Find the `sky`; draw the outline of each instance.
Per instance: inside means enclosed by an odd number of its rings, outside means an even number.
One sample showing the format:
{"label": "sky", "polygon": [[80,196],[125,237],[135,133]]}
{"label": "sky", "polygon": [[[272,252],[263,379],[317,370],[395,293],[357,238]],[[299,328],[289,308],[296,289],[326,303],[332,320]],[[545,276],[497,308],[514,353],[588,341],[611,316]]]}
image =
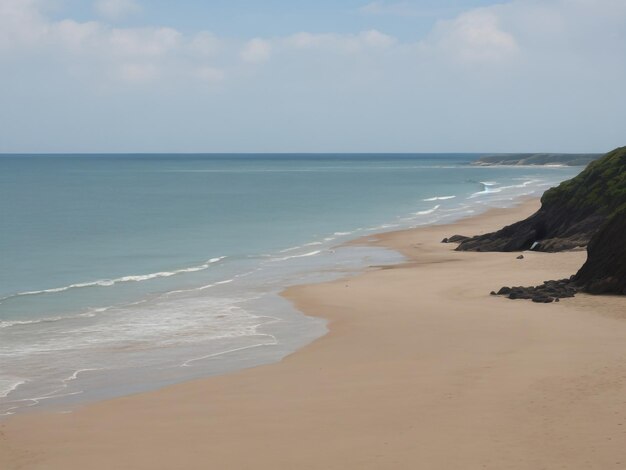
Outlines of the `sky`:
{"label": "sky", "polygon": [[626,0],[515,0],[498,3],[484,0],[290,0],[0,0],[0,153],[129,152],[603,152],[626,143]]}

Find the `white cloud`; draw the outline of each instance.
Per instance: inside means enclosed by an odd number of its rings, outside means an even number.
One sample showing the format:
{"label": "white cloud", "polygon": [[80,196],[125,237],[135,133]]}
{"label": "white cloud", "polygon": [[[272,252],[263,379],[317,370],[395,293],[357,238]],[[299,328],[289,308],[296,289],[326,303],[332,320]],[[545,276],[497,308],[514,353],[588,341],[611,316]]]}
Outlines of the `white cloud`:
{"label": "white cloud", "polygon": [[130,15],[138,13],[141,9],[140,5],[134,0],[96,0],[94,3],[94,10],[102,17],[109,20],[120,20]]}
{"label": "white cloud", "polygon": [[334,42],[335,35],[327,34],[314,34],[306,32],[300,32],[288,37],[285,41],[287,45],[295,48],[303,48],[301,49],[319,47],[325,44]]}
{"label": "white cloud", "polygon": [[0,51],[13,49],[20,44],[35,44],[40,38],[46,34],[47,24],[45,20],[40,14],[35,0],[0,0]]}
{"label": "white cloud", "polygon": [[211,33],[204,31],[196,34],[189,43],[189,50],[193,53],[203,56],[214,56],[219,52],[222,46],[222,41]]}
{"label": "white cloud", "polygon": [[260,63],[269,60],[271,53],[271,45],[270,41],[260,38],[255,38],[246,43],[241,51],[240,55],[243,60],[250,63]]}
{"label": "white cloud", "polygon": [[142,83],[154,80],[158,77],[158,68],[154,64],[146,63],[126,63],[119,66],[115,69],[115,77],[125,82],[138,83]]}
{"label": "white cloud", "polygon": [[72,19],[53,21],[42,15],[39,8],[41,2],[37,0],[0,0],[0,64],[4,56],[20,57],[26,62],[31,53],[36,57],[44,51],[47,64],[56,61],[66,69],[68,75],[92,81],[95,86],[105,80],[126,81],[136,83],[159,80],[166,77],[195,77],[199,75],[205,80],[215,81],[220,78],[219,68],[206,62],[220,50],[222,43],[209,32],[200,32],[192,36],[186,36],[173,28],[163,27],[128,28],[115,28],[105,23],[97,21],[78,22]]}
{"label": "white cloud", "polygon": [[[609,50],[622,50],[620,38],[609,41],[606,36],[619,34],[626,12],[626,2],[618,0],[579,0],[513,1],[508,3],[466,11],[452,19],[439,21],[425,40],[414,42],[401,42],[391,35],[374,29],[351,34],[302,32],[283,37],[269,38],[258,37],[248,40],[224,39],[206,31],[187,35],[170,27],[117,28],[100,21],[81,22],[71,19],[53,21],[42,15],[38,7],[43,0],[0,0],[0,53],[10,51],[23,55],[30,50],[45,50],[51,60],[57,58],[75,71],[81,68],[126,70],[117,77],[151,77],[152,81],[164,77],[203,77],[210,81],[220,81],[226,74],[233,75],[241,61],[254,65],[266,62],[271,58],[278,65],[314,53],[316,63],[327,60],[337,64],[336,55],[369,55],[374,61],[385,60],[385,67],[397,67],[399,71],[413,63],[418,67],[430,58],[463,64],[490,64],[496,67],[542,56],[545,49],[553,48],[555,53],[582,54],[601,39]],[[137,9],[137,2],[104,0],[97,5],[113,17]],[[370,12],[409,12],[412,3],[375,1],[363,7]],[[168,73],[148,72],[148,63],[156,70],[171,69]],[[88,57],[89,65],[83,63]]]}
{"label": "white cloud", "polygon": [[110,51],[120,55],[149,56],[160,56],[175,50],[180,46],[182,39],[182,34],[174,29],[162,27],[163,28],[142,28],[114,29],[109,32],[107,36],[108,44]]}
{"label": "white cloud", "polygon": [[[290,68],[303,79],[309,63],[326,70],[354,67],[367,63],[376,69],[376,76],[431,68],[435,74],[443,61],[472,66],[488,65],[505,69],[511,64],[526,67],[554,62],[566,64],[595,63],[605,57],[616,57],[625,52],[626,0],[517,0],[489,7],[471,9],[451,19],[439,21],[428,36],[421,41],[403,42],[384,32],[375,29],[353,33],[321,33],[301,32],[284,37],[243,39],[224,39],[204,30],[190,35],[168,27],[115,27],[103,21],[50,20],[43,15],[39,7],[44,0],[0,0],[0,57],[12,52],[14,56],[28,58],[31,50],[38,54],[44,51],[48,62],[58,62],[57,72],[64,67],[78,77],[97,82],[109,79],[133,81],[200,80],[207,82],[219,82],[239,74],[242,61],[251,65],[264,63],[272,59],[272,66],[279,67],[286,63],[303,65]],[[415,3],[374,1],[363,8],[371,13],[416,13],[411,7]],[[112,17],[137,9],[137,2],[107,0],[97,4]],[[344,61],[343,56],[354,55],[354,60]]]}
{"label": "white cloud", "polygon": [[376,48],[384,48],[389,47],[396,43],[396,39],[390,36],[380,32],[376,30],[371,30],[363,32],[359,36],[359,38],[365,45]]}
{"label": "white cloud", "polygon": [[431,37],[431,42],[440,52],[445,54],[449,57],[464,62],[494,62],[511,59],[518,53],[519,47],[514,36],[501,28],[500,19],[495,9],[491,8],[473,10],[463,14],[452,20],[440,22],[436,27]]}
{"label": "white cloud", "polygon": [[102,28],[100,24],[96,22],[89,22],[81,23],[71,20],[63,20],[59,22],[51,24],[48,29],[48,33],[51,37],[56,39],[63,46],[72,51],[77,52],[83,50],[89,43],[93,44],[93,41],[97,41],[102,33]]}
{"label": "white cloud", "polygon": [[390,47],[397,42],[395,38],[375,30],[370,30],[355,34],[335,34],[331,33],[317,34],[306,32],[297,33],[284,39],[282,43],[288,48],[305,50],[308,49],[324,49],[329,52],[353,53],[369,49],[382,49]]}
{"label": "white cloud", "polygon": [[[0,0],[0,101],[14,112],[0,121],[0,145],[5,151],[19,149],[18,141],[28,142],[33,130],[19,123],[32,123],[33,117],[50,115],[51,103],[60,103],[59,119],[42,121],[41,130],[53,142],[74,142],[72,135],[61,141],[63,129],[76,129],[86,148],[91,148],[88,119],[72,120],[83,115],[93,120],[105,116],[115,93],[125,94],[129,122],[141,132],[127,133],[128,127],[120,124],[120,147],[132,142],[130,135],[145,135],[137,150],[148,141],[183,148],[196,142],[202,148],[255,151],[259,142],[268,150],[321,150],[366,148],[372,150],[449,150],[496,149],[494,142],[509,144],[518,139],[518,149],[546,147],[545,142],[604,142],[624,139],[626,128],[621,117],[626,103],[622,90],[626,75],[626,0],[514,0],[488,7],[472,9],[440,21],[423,39],[401,40],[382,30],[319,33],[305,32],[279,37],[225,38],[206,31],[186,33],[167,26],[123,27],[105,20],[83,21],[72,18],[58,20],[47,17],[40,6],[52,0]],[[391,1],[369,3],[369,14],[421,15],[418,1]],[[170,108],[179,109],[198,125],[188,126],[162,112],[161,129],[141,125],[145,118]],[[270,73],[250,74],[250,67],[262,66]],[[248,147],[232,148],[234,140]],[[271,106],[271,119],[262,120]],[[312,134],[328,136],[324,139],[311,138]],[[309,141],[311,149],[297,145]],[[247,138],[233,139],[234,132]],[[516,149],[500,145],[503,151]]]}
{"label": "white cloud", "polygon": [[224,70],[215,67],[207,66],[202,66],[195,71],[195,76],[199,79],[203,81],[211,83],[220,82],[225,79],[225,74]]}

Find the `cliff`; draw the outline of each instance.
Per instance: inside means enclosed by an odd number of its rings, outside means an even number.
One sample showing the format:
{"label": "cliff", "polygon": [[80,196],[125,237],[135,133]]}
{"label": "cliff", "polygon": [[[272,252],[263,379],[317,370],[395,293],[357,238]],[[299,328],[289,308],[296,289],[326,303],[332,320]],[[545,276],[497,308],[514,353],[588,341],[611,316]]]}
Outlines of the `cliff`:
{"label": "cliff", "polygon": [[586,262],[574,277],[574,283],[587,292],[594,294],[619,294],[626,295],[626,204],[617,210],[592,238],[588,246],[588,257]]}
{"label": "cliff", "polygon": [[496,232],[469,238],[461,242],[457,249],[461,251],[517,251],[531,249],[550,252],[566,250],[587,245],[599,229],[608,230],[609,225],[603,225],[615,214],[619,223],[618,208],[626,204],[626,147],[621,147],[592,162],[577,176],[544,193],[540,210],[527,219],[508,226]]}

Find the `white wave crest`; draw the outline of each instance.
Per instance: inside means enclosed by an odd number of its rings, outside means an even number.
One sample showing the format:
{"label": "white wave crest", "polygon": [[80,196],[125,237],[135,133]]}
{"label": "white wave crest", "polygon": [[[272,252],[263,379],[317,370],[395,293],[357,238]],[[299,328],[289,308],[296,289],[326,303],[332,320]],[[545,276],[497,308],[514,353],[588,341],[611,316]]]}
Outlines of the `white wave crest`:
{"label": "white wave crest", "polygon": [[194,266],[173,271],[166,271],[153,273],[142,275],[133,275],[125,276],[113,279],[105,279],[89,282],[71,284],[67,286],[40,290],[21,292],[4,297],[0,299],[2,301],[17,297],[26,296],[47,294],[63,292],[73,289],[99,287],[108,287],[119,283],[136,282],[140,282],[160,278],[165,278],[182,274],[196,272],[206,270],[213,264],[227,258],[223,256],[221,257],[212,258],[202,265]]}
{"label": "white wave crest", "polygon": [[527,180],[523,182],[523,183],[515,185],[505,186],[498,188],[501,192],[503,190],[512,189],[525,188],[532,184],[540,183],[542,181],[538,180]]}
{"label": "white wave crest", "polygon": [[529,185],[536,184],[542,182],[539,180],[527,180],[522,183],[516,185],[502,186],[494,188],[493,186],[499,183],[491,182],[480,182],[483,186],[483,190],[472,194],[469,198],[473,198],[487,194],[493,194],[512,189],[519,189],[528,187]]}
{"label": "white wave crest", "polygon": [[431,214],[438,210],[440,207],[440,205],[437,205],[432,208],[427,210],[421,211],[416,212],[415,215],[426,215]]}
{"label": "white wave crest", "polygon": [[10,327],[44,323],[50,323],[58,321],[65,319],[70,317],[64,317],[58,316],[60,317],[52,317],[35,320],[20,320],[10,321],[8,320],[4,321],[0,321],[0,328],[8,328]]}
{"label": "white wave crest", "polygon": [[[98,314],[116,308],[116,306],[108,306],[104,307],[90,308],[85,312],[75,314],[62,316],[46,317],[30,320],[8,320],[0,321],[0,329],[5,328],[40,324],[49,323],[53,323],[66,320],[75,320],[79,318],[90,318],[94,317]],[[141,301],[129,303],[123,306],[132,306],[146,302],[146,300],[141,300]]]}
{"label": "white wave crest", "polygon": [[26,383],[26,380],[24,379],[12,377],[0,377],[0,398],[5,398],[14,391],[20,386]]}
{"label": "white wave crest", "polygon": [[307,244],[292,247],[282,250],[279,251],[279,253],[285,253],[297,250],[305,247],[322,245],[324,243],[320,241],[314,241],[316,242],[305,243]]}
{"label": "white wave crest", "polygon": [[457,197],[454,195],[450,195],[452,196],[438,196],[425,199],[422,201],[429,202],[441,200],[447,200],[452,199]]}
{"label": "white wave crest", "polygon": [[366,229],[365,230],[369,232],[373,231],[389,229],[389,228],[393,228],[400,227],[400,225],[398,224],[384,224],[377,226]]}
{"label": "white wave crest", "polygon": [[162,295],[164,296],[168,296],[176,294],[184,293],[202,291],[214,287],[221,285],[228,284],[236,280],[234,279],[229,279],[220,281],[210,284],[202,286],[196,288],[177,290],[167,292]]}
{"label": "white wave crest", "polygon": [[82,368],[84,369],[79,369],[75,371],[69,376],[64,379],[61,380],[62,384],[67,385],[67,383],[73,381],[77,379],[79,375],[85,372],[94,371],[105,370],[105,368]]}
{"label": "white wave crest", "polygon": [[480,183],[483,187],[484,188],[480,191],[474,193],[468,198],[473,198],[486,194],[492,193],[496,193],[500,192],[503,188],[494,188],[492,187],[499,183],[493,182],[480,182]]}
{"label": "white wave crest", "polygon": [[321,253],[321,250],[316,250],[318,251],[313,251],[308,253],[297,255],[288,256],[279,258],[276,258],[270,261],[274,262],[285,261],[290,259],[307,257],[314,256]]}

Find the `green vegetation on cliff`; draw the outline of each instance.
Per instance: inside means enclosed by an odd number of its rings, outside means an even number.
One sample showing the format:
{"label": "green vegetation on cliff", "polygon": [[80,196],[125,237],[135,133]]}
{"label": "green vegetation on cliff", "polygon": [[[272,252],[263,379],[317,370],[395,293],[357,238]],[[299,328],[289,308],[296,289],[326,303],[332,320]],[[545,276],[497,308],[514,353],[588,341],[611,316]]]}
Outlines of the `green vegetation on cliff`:
{"label": "green vegetation on cliff", "polygon": [[573,179],[563,182],[558,186],[545,192],[542,198],[542,205],[556,205],[570,209],[596,211],[609,217],[617,208],[626,203],[626,147],[621,147],[610,152],[600,159],[590,163],[586,169]]}
{"label": "green vegetation on cliff", "polygon": [[[614,150],[592,163],[576,177],[546,191],[541,200],[541,209],[527,219],[508,226],[496,232],[465,239],[457,249],[468,251],[513,251],[529,249],[548,251],[558,251],[587,245],[588,256],[585,264],[571,280],[576,287],[594,294],[626,294],[626,146]],[[529,288],[516,288],[520,291],[509,294],[509,298],[532,298],[537,302],[549,295],[556,298],[570,296],[568,280],[547,282],[544,286]],[[542,296],[536,298],[538,291]]]}
{"label": "green vegetation on cliff", "polygon": [[500,231],[470,238],[460,244],[457,250],[468,251],[517,251],[531,249],[543,251],[560,251],[587,245],[592,237],[598,230],[621,205],[626,203],[626,147],[621,147],[610,152],[601,158],[591,163],[577,176],[547,191],[542,198],[542,206],[540,210],[528,218],[504,228]]}

